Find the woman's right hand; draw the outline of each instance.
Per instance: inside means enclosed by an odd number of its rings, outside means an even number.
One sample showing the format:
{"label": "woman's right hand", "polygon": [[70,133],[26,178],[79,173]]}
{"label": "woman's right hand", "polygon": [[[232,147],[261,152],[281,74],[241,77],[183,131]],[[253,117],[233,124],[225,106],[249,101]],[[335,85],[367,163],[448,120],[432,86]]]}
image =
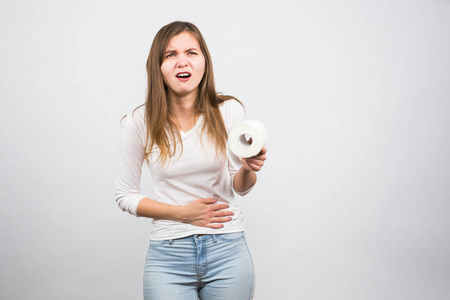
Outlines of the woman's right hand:
{"label": "woman's right hand", "polygon": [[219,229],[224,227],[223,223],[228,222],[232,220],[231,216],[235,214],[231,211],[225,211],[224,209],[230,208],[228,204],[214,204],[219,200],[216,198],[202,198],[191,202],[183,207],[183,221],[191,224],[196,226],[205,227],[216,229]]}

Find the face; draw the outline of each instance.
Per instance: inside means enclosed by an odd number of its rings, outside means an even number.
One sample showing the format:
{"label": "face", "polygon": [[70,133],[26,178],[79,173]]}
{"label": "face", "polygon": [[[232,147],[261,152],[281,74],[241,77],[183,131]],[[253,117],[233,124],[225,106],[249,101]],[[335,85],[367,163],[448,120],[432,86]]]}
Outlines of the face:
{"label": "face", "polygon": [[161,68],[165,83],[169,90],[169,97],[175,97],[196,96],[198,91],[199,84],[203,77],[205,70],[205,59],[200,48],[200,46],[196,38],[190,32],[183,32],[171,38],[169,42],[164,55],[164,59]]}

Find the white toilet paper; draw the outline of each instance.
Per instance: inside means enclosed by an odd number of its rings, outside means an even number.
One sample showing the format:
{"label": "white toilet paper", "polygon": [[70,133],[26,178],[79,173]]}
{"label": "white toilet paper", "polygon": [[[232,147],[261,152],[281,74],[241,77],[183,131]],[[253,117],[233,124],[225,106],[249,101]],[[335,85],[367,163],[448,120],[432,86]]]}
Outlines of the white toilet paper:
{"label": "white toilet paper", "polygon": [[[251,157],[257,155],[266,144],[267,142],[267,131],[265,127],[261,122],[253,120],[249,120],[242,123],[234,128],[230,133],[228,139],[228,150],[232,152],[229,156],[233,164],[236,168],[240,168],[243,165],[239,158],[246,158]],[[252,141],[251,145],[247,140],[252,137]]]}

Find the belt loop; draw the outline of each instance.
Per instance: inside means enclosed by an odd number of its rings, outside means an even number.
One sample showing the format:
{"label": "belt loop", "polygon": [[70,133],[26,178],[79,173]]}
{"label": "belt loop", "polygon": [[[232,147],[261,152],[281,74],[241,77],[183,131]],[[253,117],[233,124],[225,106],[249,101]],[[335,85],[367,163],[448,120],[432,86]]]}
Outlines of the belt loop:
{"label": "belt loop", "polygon": [[173,243],[173,239],[169,239],[169,245],[172,245]]}
{"label": "belt loop", "polygon": [[216,236],[215,234],[212,234],[212,237],[213,243],[217,243]]}

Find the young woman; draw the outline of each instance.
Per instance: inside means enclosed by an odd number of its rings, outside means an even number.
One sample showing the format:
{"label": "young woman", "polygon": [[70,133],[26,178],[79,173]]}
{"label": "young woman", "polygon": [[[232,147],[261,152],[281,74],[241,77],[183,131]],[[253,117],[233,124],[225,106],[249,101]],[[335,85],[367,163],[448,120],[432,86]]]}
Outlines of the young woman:
{"label": "young woman", "polygon": [[[244,110],[240,102],[233,97],[216,93],[210,54],[201,33],[195,25],[185,22],[173,22],[161,28],[154,39],[147,62],[148,90],[146,104],[124,117],[121,123],[121,134],[120,151],[116,180],[116,201],[121,209],[137,216],[152,218],[152,229],[144,273],[144,299],[178,299],[182,300],[209,299],[252,299],[254,288],[254,273],[252,261],[244,236],[243,216],[232,192],[244,195],[250,191],[256,182],[256,172],[260,170],[266,158],[264,147],[256,157],[242,159],[243,166],[238,170],[230,161],[226,149],[228,133],[245,119]],[[151,199],[139,192],[142,165],[145,160],[148,164],[153,178],[155,198]]]}

